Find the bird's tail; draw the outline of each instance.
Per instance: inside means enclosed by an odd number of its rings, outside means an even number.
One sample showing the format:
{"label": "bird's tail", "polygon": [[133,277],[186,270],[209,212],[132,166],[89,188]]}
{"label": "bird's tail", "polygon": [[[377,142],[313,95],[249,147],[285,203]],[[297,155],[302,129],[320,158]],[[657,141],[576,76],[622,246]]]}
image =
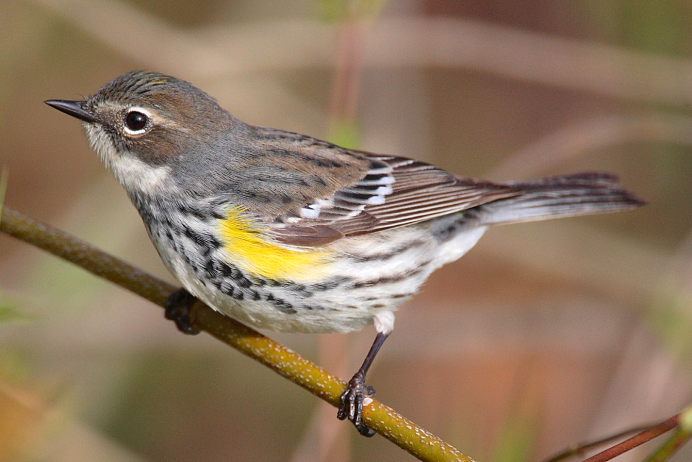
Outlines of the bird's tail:
{"label": "bird's tail", "polygon": [[620,211],[639,207],[646,204],[632,193],[619,187],[619,179],[615,175],[597,172],[586,172],[568,175],[542,178],[534,180],[510,182],[505,184],[515,187],[524,193],[517,196],[492,202],[482,206],[484,211],[482,220],[484,224],[490,225],[539,220],[580,215]]}

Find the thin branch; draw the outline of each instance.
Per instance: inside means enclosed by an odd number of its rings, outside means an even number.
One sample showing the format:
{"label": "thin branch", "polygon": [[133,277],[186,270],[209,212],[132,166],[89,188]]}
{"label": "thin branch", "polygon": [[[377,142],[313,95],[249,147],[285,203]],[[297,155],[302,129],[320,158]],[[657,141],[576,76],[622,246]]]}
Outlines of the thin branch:
{"label": "thin branch", "polygon": [[[38,222],[11,209],[3,207],[0,231],[54,254],[157,304],[163,306],[167,298],[177,289],[173,286],[91,246],[87,243],[49,225]],[[193,315],[197,326],[211,335],[264,365],[334,406],[338,406],[340,396],[345,387],[343,381],[258,332],[198,302],[193,307]],[[388,407],[374,400],[363,410],[363,418],[366,424],[392,442],[421,460],[430,462],[451,461],[474,462],[469,458],[450,445],[401,416]]]}
{"label": "thin branch", "polygon": [[585,460],[582,462],[606,462],[620,455],[657,437],[677,426],[679,422],[680,413],[659,424],[640,433]]}
{"label": "thin branch", "polygon": [[679,426],[676,432],[658,449],[648,458],[643,462],[664,462],[670,459],[680,447],[686,443],[692,435],[692,426],[684,423],[688,420],[692,420],[692,411],[687,410],[659,424],[644,426],[629,429],[607,437],[587,442],[576,444],[565,451],[550,458],[544,462],[558,462],[572,457],[579,456],[590,450],[636,433],[633,437],[598,454],[584,461],[588,462],[607,461],[657,437],[674,427]]}
{"label": "thin branch", "polygon": [[545,462],[558,462],[573,457],[580,456],[587,452],[600,446],[603,446],[631,435],[636,434],[651,428],[651,425],[647,425],[625,430],[613,435],[606,437],[579,443],[573,445],[564,451],[555,455],[544,461]]}

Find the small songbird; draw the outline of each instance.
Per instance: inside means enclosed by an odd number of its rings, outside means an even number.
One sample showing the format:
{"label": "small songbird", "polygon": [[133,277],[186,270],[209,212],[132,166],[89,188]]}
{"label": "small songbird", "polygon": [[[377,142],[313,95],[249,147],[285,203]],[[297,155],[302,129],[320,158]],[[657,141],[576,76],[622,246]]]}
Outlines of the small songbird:
{"label": "small songbird", "polygon": [[351,332],[373,323],[377,334],[369,353],[341,397],[337,418],[351,420],[362,435],[370,436],[375,433],[362,422],[363,399],[374,391],[365,384],[365,376],[376,354],[394,327],[394,310],[416,292],[433,270],[464,255],[492,225],[632,209],[644,203],[619,186],[616,175],[590,172],[530,180],[498,183],[453,175],[431,165],[403,157],[350,150],[308,136],[243,123],[221,108],[213,98],[185,81],[159,73],[136,71],[119,76],[82,101],[49,100],[45,103],[82,121],[92,147],[128,194],[140,214],[152,241],[167,268],[184,287],[169,299],[165,312],[185,333],[198,332],[186,314],[195,296],[220,312],[250,326],[285,332]]}

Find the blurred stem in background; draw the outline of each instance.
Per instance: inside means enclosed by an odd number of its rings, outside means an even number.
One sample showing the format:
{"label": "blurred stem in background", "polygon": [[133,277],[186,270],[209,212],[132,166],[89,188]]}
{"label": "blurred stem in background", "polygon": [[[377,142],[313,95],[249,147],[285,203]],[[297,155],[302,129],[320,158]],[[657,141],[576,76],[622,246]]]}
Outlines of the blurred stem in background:
{"label": "blurred stem in background", "polygon": [[[12,308],[1,292],[0,293],[0,323],[11,320],[22,318],[15,309]],[[2,166],[0,169],[0,222],[2,219],[2,208],[3,208],[8,181],[9,171],[6,167]]]}
{"label": "blurred stem in background", "polygon": [[3,166],[0,170],[0,222],[2,217],[2,206],[4,205],[4,201],[7,188],[8,178],[9,173],[7,168]]}
{"label": "blurred stem in background", "polygon": [[538,430],[543,422],[543,413],[545,405],[545,392],[542,381],[534,379],[541,369],[530,363],[529,367],[518,370],[514,380],[513,388],[510,398],[507,412],[503,415],[504,421],[497,435],[494,451],[491,460],[495,462],[505,462],[528,461],[533,460],[532,454],[538,435]]}
{"label": "blurred stem in background", "polygon": [[[327,139],[334,144],[357,150],[360,146],[360,135],[356,118],[363,64],[364,32],[381,10],[386,0],[317,0],[322,20],[333,25],[337,29],[334,72],[331,89],[331,96],[327,113],[329,118]],[[326,403],[320,403],[312,416],[310,424],[306,427],[302,441],[297,446],[292,459],[295,462],[316,462],[320,461],[345,462],[351,460],[350,447],[350,429],[343,425],[336,419],[334,409]],[[317,339],[319,361],[321,365],[338,376],[347,379],[355,369],[351,364],[347,337],[341,334],[318,334]]]}
{"label": "blurred stem in background", "polygon": [[329,140],[338,145],[349,148],[357,148],[360,144],[360,138],[356,120],[356,111],[362,73],[363,25],[360,21],[350,18],[344,20],[338,27],[336,54],[336,64],[329,111]]}
{"label": "blurred stem in background", "polygon": [[364,31],[379,14],[387,0],[317,0],[323,20],[334,24],[337,29],[337,38],[334,76],[329,111],[329,129],[328,140],[340,146],[355,149],[360,146],[360,138],[356,119],[356,115],[363,65]]}
{"label": "blurred stem in background", "polygon": [[647,312],[647,318],[662,341],[674,354],[678,360],[683,361],[687,364],[692,364],[692,340],[688,334],[692,329],[692,322],[690,311],[692,304],[692,233],[689,233],[674,255],[670,259],[669,267],[659,283],[660,289],[655,295]]}

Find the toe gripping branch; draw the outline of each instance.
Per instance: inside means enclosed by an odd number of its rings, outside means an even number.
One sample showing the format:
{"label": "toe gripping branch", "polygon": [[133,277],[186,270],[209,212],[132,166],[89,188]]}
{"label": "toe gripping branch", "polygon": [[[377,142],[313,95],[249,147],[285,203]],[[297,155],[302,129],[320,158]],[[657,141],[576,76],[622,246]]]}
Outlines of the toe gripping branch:
{"label": "toe gripping branch", "polygon": [[336,417],[341,420],[347,419],[352,422],[360,434],[367,437],[372,437],[376,432],[365,425],[362,420],[363,402],[366,396],[371,398],[376,393],[373,387],[365,385],[365,380],[367,372],[384,342],[389,334],[378,333],[375,340],[362,365],[356,373],[348,383],[346,389],[341,396],[339,409]]}
{"label": "toe gripping branch", "polygon": [[194,335],[198,334],[202,330],[195,324],[196,318],[195,313],[193,309],[193,305],[197,299],[183,288],[181,288],[172,294],[167,300],[165,304],[165,318],[174,321],[178,329],[185,334]]}

